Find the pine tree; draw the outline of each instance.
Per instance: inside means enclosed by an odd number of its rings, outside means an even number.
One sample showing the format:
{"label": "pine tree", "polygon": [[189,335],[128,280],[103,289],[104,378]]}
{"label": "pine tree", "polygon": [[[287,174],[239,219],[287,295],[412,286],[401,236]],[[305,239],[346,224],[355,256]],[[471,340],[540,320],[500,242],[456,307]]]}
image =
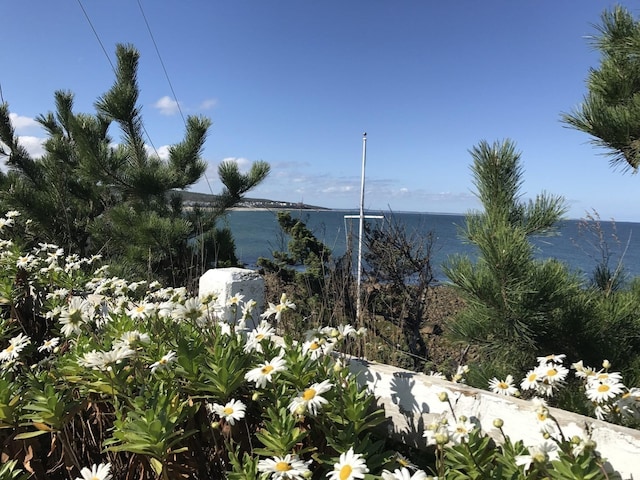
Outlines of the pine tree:
{"label": "pine tree", "polygon": [[598,34],[591,39],[592,46],[601,53],[600,66],[590,70],[587,82],[588,92],[584,98],[582,104],[571,113],[562,115],[563,121],[570,126],[586,133],[593,137],[592,143],[606,149],[610,156],[611,164],[636,171],[640,165],[640,21],[634,19],[631,13],[621,6],[617,6],[612,10],[603,12],[601,16],[601,24],[597,26]]}
{"label": "pine tree", "polygon": [[[179,193],[196,183],[204,174],[207,164],[200,158],[211,120],[193,115],[187,118],[184,139],[169,148],[168,160],[164,160],[155,152],[149,152],[144,139],[144,125],[138,101],[139,91],[137,76],[139,54],[132,46],[118,45],[116,50],[117,64],[114,85],[95,102],[96,114],[73,113],[73,93],[61,91],[55,93],[56,112],[39,116],[37,120],[48,134],[43,158],[32,158],[19,143],[10,121],[8,104],[0,105],[0,139],[9,172],[0,178],[2,206],[19,210],[34,221],[32,226],[35,238],[60,245],[70,252],[86,255],[101,253],[112,263],[119,264],[131,274],[147,278],[158,277],[171,284],[181,284],[194,279],[215,260],[235,260],[229,231],[216,228],[216,221],[246,193],[266,178],[270,169],[266,162],[255,162],[248,173],[242,174],[235,162],[223,162],[217,170],[224,187],[215,204],[206,208],[186,208]],[[121,136],[117,145],[109,134],[112,125],[117,126]],[[227,249],[226,258],[219,258],[220,248]]]}
{"label": "pine tree", "polygon": [[452,256],[444,267],[445,273],[466,302],[467,307],[447,328],[453,340],[471,343],[487,349],[494,360],[506,361],[513,365],[527,365],[535,355],[561,345],[565,333],[574,328],[571,299],[578,287],[562,264],[555,260],[535,260],[534,247],[530,241],[531,236],[553,233],[565,211],[564,199],[543,193],[528,202],[522,201],[523,168],[514,144],[508,140],[500,143],[489,144],[483,141],[470,152],[473,158],[472,171],[478,197],[483,206],[483,211],[469,213],[466,218],[466,229],[461,233],[464,239],[478,248],[478,259],[475,264],[466,256]]}

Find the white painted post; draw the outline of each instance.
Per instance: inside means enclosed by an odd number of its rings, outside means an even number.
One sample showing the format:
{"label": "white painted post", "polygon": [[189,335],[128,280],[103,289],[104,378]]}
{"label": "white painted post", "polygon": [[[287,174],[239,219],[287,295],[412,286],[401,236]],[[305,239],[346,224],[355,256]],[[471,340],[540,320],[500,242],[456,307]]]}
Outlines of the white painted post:
{"label": "white painted post", "polygon": [[[253,322],[247,320],[247,327],[251,329],[256,327],[260,322],[259,314],[264,311],[264,281],[261,275],[252,270],[232,267],[228,268],[211,269],[203,274],[199,281],[199,297],[201,298],[212,293],[217,295],[219,304],[223,306],[227,305],[230,299],[239,294],[244,295],[243,302],[253,300],[258,303],[253,310]],[[225,309],[224,312],[223,320],[228,321],[232,321],[230,309]],[[241,316],[240,311],[237,316]]]}

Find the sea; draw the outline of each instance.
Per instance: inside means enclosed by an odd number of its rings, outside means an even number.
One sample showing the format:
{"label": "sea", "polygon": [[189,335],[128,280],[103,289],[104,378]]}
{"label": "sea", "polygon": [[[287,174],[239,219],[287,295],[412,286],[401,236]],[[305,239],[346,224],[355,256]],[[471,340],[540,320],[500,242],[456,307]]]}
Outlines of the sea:
{"label": "sea", "polygon": [[[621,262],[627,279],[640,276],[640,223],[599,220],[600,228],[594,230],[595,222],[583,220],[565,220],[560,223],[555,235],[532,237],[536,259],[554,258],[564,263],[574,272],[587,280],[602,257],[603,247],[610,258],[609,264],[613,269]],[[365,215],[385,217],[365,220],[380,225],[392,221],[405,227],[406,232],[418,240],[429,232],[433,232],[435,239],[432,255],[434,271],[437,281],[445,283],[447,279],[442,270],[442,266],[450,256],[457,254],[467,255],[474,261],[478,254],[475,246],[465,242],[460,233],[465,225],[465,216],[452,214],[388,212],[369,212]],[[277,210],[235,210],[228,213],[225,221],[230,228],[235,240],[238,259],[248,268],[256,268],[258,257],[272,258],[272,251],[286,251],[288,239],[279,228],[277,220]],[[357,251],[359,219],[350,217],[358,216],[359,211],[341,210],[300,210],[289,210],[294,218],[301,219],[315,235],[331,249],[334,257],[342,256],[346,252],[348,241],[353,246],[354,256]]]}

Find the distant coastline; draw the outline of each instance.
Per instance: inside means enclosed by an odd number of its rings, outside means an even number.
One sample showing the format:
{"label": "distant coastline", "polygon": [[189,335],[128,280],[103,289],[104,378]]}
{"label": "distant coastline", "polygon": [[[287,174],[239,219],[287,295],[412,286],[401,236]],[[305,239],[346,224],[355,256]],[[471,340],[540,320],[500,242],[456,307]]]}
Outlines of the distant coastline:
{"label": "distant coastline", "polygon": [[[267,210],[285,209],[325,211],[329,211],[333,209],[319,206],[305,204],[301,202],[296,202],[278,201],[266,199],[248,198],[243,198],[232,210],[252,210],[256,211]],[[182,196],[183,201],[186,206],[190,206],[199,205],[204,206],[207,204],[215,203],[218,197],[217,195],[184,191],[175,191]]]}

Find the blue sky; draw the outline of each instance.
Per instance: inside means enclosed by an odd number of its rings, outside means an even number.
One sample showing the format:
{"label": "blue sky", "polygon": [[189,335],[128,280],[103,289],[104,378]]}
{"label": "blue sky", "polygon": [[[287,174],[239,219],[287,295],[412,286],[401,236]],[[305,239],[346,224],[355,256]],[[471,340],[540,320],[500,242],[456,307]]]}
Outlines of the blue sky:
{"label": "blue sky", "polygon": [[[221,189],[215,170],[224,159],[237,159],[243,167],[258,159],[271,163],[272,174],[251,196],[307,203],[335,208],[359,207],[363,132],[367,132],[366,208],[381,210],[462,213],[479,206],[472,192],[469,150],[480,141],[512,139],[523,154],[525,199],[542,191],[565,196],[573,219],[595,208],[603,219],[640,222],[640,177],[611,168],[603,151],[592,146],[587,135],[564,127],[559,118],[582,102],[589,68],[597,66],[598,58],[585,37],[594,34],[601,12],[615,2],[576,0],[556,1],[461,0],[457,2],[366,0],[239,0],[235,1],[87,0],[59,2],[36,0],[25,2],[4,2],[0,9],[3,20],[2,93],[14,115],[14,122],[26,146],[37,154],[43,133],[31,119],[53,109],[54,90],[71,90],[76,94],[75,110],[93,113],[93,103],[114,81],[110,65],[80,6],[85,10],[113,62],[116,43],[132,43],[141,53],[139,77],[142,109],[150,141],[158,149],[182,139],[184,125],[140,8],[141,4],[183,114],[207,115],[214,121],[203,153],[210,166],[206,177],[193,190],[216,193]],[[630,2],[620,2],[638,16],[640,11]]]}

